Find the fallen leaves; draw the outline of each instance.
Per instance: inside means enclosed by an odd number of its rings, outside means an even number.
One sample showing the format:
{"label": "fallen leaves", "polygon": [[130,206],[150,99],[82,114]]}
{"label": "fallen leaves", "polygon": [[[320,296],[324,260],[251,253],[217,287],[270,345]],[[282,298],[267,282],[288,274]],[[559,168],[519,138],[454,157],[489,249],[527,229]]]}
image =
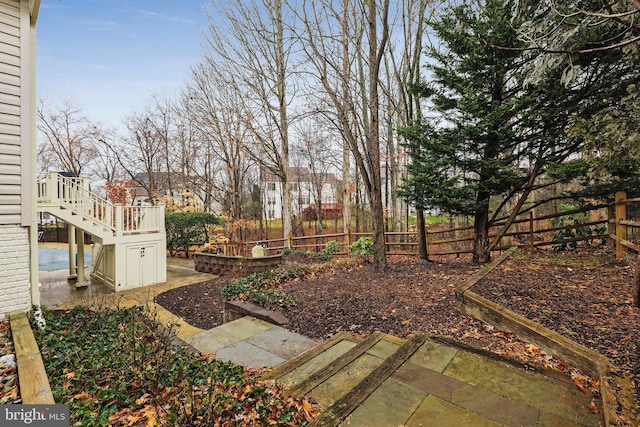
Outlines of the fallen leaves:
{"label": "fallen leaves", "polygon": [[72,397],[74,398],[72,399],[83,400],[91,398],[91,396],[87,391],[83,391],[83,392],[76,394]]}
{"label": "fallen leaves", "polygon": [[[616,260],[615,254],[606,250],[580,247],[580,251],[552,254],[540,251],[533,254],[524,254],[517,259],[512,259],[492,271],[490,275],[474,287],[475,292],[511,310],[606,356],[616,365],[620,366],[635,384],[636,396],[640,398],[640,360],[637,356],[640,342],[640,312],[632,307],[630,299],[632,280],[632,270],[621,260]],[[578,382],[577,387],[589,390],[597,389],[597,381],[590,379],[586,382]]]}
{"label": "fallen leaves", "polygon": [[15,359],[13,343],[11,336],[10,326],[9,322],[0,322],[0,404],[20,403],[21,402],[18,384],[18,379],[17,370],[15,364]]}
{"label": "fallen leaves", "polygon": [[596,414],[600,413],[600,409],[595,403],[593,399],[587,406],[592,413]]}
{"label": "fallen leaves", "polygon": [[[309,422],[318,412],[315,405],[308,401],[283,398],[283,389],[275,383],[264,383],[256,380],[261,370],[249,370],[216,360],[210,355],[201,356],[172,345],[164,326],[156,322],[140,307],[121,309],[105,309],[93,312],[80,307],[69,312],[61,313],[47,319],[48,330],[38,332],[36,336],[57,402],[69,404],[73,425],[131,427],[169,425],[268,425],[273,421],[282,426],[298,426]],[[56,325],[62,325],[71,332],[65,335],[58,335]],[[58,357],[63,354],[73,354],[73,357]]]}

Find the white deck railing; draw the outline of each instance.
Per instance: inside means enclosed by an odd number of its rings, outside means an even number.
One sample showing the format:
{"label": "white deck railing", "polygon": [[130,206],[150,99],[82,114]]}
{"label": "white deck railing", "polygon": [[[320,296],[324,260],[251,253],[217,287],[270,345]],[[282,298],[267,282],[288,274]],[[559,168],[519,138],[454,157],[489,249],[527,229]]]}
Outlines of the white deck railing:
{"label": "white deck railing", "polygon": [[38,183],[38,202],[46,203],[67,209],[87,220],[100,225],[106,230],[110,230],[116,236],[131,234],[159,232],[164,230],[164,206],[139,206],[114,204],[90,191],[88,177],[65,177],[55,172],[49,172],[46,177],[46,181]]}

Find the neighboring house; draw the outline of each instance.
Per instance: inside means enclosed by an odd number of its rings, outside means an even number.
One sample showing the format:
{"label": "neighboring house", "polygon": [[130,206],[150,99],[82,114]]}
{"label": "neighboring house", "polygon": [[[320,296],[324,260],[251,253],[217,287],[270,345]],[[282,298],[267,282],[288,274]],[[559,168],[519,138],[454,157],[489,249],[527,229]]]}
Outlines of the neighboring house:
{"label": "neighboring house", "polygon": [[[289,170],[291,183],[290,194],[292,205],[292,211],[295,216],[301,215],[303,211],[313,204],[321,202],[322,205],[329,204],[336,204],[338,201],[338,181],[335,174],[331,173],[324,173],[315,177],[306,167],[291,167]],[[283,187],[280,178],[263,168],[260,175],[261,187],[263,190],[263,206],[266,219],[273,219],[282,218],[282,203]],[[316,200],[316,192],[314,188],[314,182],[321,183],[321,201]]]}
{"label": "neighboring house", "polygon": [[[161,203],[165,204],[167,211],[181,210],[184,211],[205,211],[205,206],[203,200],[206,200],[202,191],[191,189],[193,179],[185,182],[178,174],[171,174],[164,172],[156,172],[151,175],[148,173],[141,173],[135,176],[134,181],[139,183],[132,191],[132,196],[133,204],[140,205],[153,204],[154,200]],[[147,189],[152,177],[157,194],[153,195],[149,195]],[[213,209],[212,205],[209,210]]]}
{"label": "neighboring house", "polygon": [[36,165],[35,114],[35,28],[41,0],[0,0],[0,295],[0,320],[13,311],[27,311],[34,305],[39,305],[37,252]]}

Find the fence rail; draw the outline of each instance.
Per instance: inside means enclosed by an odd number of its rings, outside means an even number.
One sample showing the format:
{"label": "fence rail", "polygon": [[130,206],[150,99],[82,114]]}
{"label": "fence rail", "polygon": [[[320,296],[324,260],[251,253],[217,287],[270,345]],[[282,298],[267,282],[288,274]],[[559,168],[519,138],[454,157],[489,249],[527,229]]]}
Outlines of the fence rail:
{"label": "fence rail", "polygon": [[[535,217],[531,212],[515,219],[496,247],[495,251],[501,251],[513,246],[535,248],[549,246],[565,247],[584,242],[588,244],[605,243],[616,248],[617,256],[622,259],[630,254],[638,254],[640,247],[640,198],[627,199],[625,192],[618,192],[616,196],[616,201],[610,204],[600,204],[553,214],[548,214]],[[256,244],[266,245],[269,255],[276,254],[287,248],[298,251],[321,252],[330,240],[338,241],[339,247],[337,254],[348,254],[350,246],[360,237],[371,237],[371,233],[360,232],[356,233],[349,231],[342,233],[305,236],[290,236],[286,238],[244,242],[241,251],[243,255],[250,256],[251,248]],[[429,256],[435,256],[472,253],[473,248],[473,226],[467,226],[446,228],[439,225],[427,226],[426,232]],[[387,255],[417,255],[418,251],[417,231],[385,232]],[[504,226],[505,221],[496,221],[490,231],[490,238],[494,239],[500,227]]]}

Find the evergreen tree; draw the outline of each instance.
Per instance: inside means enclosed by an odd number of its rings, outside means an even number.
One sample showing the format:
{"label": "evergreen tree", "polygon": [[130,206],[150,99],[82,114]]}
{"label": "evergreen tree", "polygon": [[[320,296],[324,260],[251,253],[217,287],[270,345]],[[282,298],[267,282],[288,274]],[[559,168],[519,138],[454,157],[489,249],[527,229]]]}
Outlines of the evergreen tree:
{"label": "evergreen tree", "polygon": [[[480,263],[490,262],[490,253],[508,227],[509,220],[492,242],[489,238],[489,228],[499,217],[506,216],[512,221],[537,183],[537,179],[549,164],[559,165],[582,150],[583,140],[567,132],[570,117],[590,117],[598,111],[601,100],[619,88],[611,85],[611,79],[620,78],[628,71],[619,61],[620,53],[615,51],[579,56],[573,59],[580,69],[579,77],[568,81],[563,76],[563,66],[549,67],[530,84],[528,78],[540,52],[526,49],[519,37],[518,27],[535,19],[535,1],[530,9],[518,8],[519,14],[515,15],[513,1],[487,0],[483,2],[463,2],[443,10],[432,25],[439,44],[430,50],[429,84],[421,88],[436,113],[429,119],[423,118],[401,132],[408,141],[412,175],[401,190],[404,197],[420,208],[439,207],[450,212],[474,216],[474,234],[473,262]],[[517,202],[510,212],[503,211],[508,201],[513,199]]]}

